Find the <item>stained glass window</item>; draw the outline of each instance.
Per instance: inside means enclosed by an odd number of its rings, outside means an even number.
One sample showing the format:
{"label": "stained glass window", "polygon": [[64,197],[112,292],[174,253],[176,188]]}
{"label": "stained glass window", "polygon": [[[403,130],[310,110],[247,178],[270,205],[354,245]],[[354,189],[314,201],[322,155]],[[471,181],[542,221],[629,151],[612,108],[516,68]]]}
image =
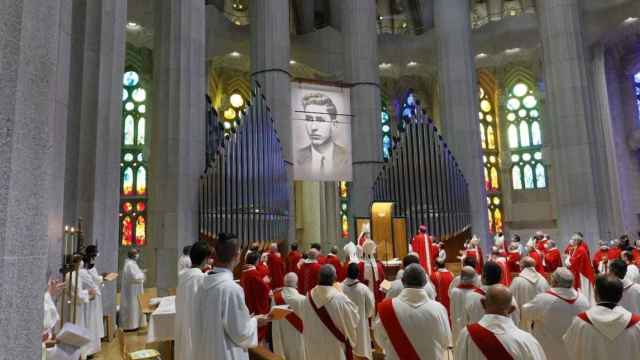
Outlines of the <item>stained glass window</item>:
{"label": "stained glass window", "polygon": [[636,99],[636,103],[638,115],[638,119],[640,122],[640,72],[639,72],[634,75],[634,87]]}
{"label": "stained glass window", "polygon": [[147,120],[144,115],[147,110],[146,103],[148,96],[139,72],[131,70],[124,73],[123,78],[122,103],[122,123],[121,166],[122,170],[121,175],[120,230],[122,246],[139,246],[147,244],[147,215],[146,211],[147,193],[147,164],[144,160],[143,154],[145,149]]}
{"label": "stained glass window", "polygon": [[340,201],[340,211],[339,209],[340,217],[340,232],[343,239],[348,239],[350,233],[348,217],[349,219],[349,192],[350,182],[340,181],[338,184],[338,193]]}
{"label": "stained glass window", "polygon": [[393,143],[392,138],[392,132],[390,119],[390,115],[387,107],[384,101],[382,102],[381,117],[381,127],[383,160],[388,161],[390,157]]}
{"label": "stained glass window", "polygon": [[543,144],[540,114],[540,106],[534,86],[522,81],[518,81],[508,91],[505,107],[507,123],[507,140],[511,154],[512,165],[511,176],[513,190],[544,188],[547,186],[546,169],[542,161],[542,154],[541,149]]}

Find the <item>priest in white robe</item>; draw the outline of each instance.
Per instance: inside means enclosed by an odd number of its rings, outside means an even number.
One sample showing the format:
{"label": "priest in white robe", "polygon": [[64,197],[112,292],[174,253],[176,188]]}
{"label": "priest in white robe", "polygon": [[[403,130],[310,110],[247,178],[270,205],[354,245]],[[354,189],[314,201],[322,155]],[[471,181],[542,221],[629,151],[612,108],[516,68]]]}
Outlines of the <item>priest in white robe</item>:
{"label": "priest in white robe", "polygon": [[269,323],[269,315],[261,315],[251,316],[246,306],[242,287],[235,282],[232,271],[239,264],[241,256],[237,238],[233,235],[221,233],[217,237],[214,267],[205,277],[195,296],[192,316],[191,331],[193,350],[193,359],[204,360],[214,359],[237,360],[249,360],[248,348],[258,346],[258,327]]}
{"label": "priest in white robe", "polygon": [[486,313],[479,322],[467,325],[461,332],[455,348],[455,360],[501,360],[506,359],[529,360],[545,360],[546,358],[544,350],[538,341],[530,334],[518,328],[509,315],[515,310],[510,289],[498,283],[487,289],[486,297],[481,301]]}
{"label": "priest in white robe", "polygon": [[[479,322],[485,313],[485,308],[482,303],[489,288],[492,286],[500,283],[502,269],[495,262],[489,261],[483,265],[482,278],[481,276],[483,286],[474,290],[469,294],[465,308],[464,323],[466,325]],[[512,300],[515,311],[508,313],[514,324],[519,324],[520,318],[518,305],[509,291],[509,296]]]}
{"label": "priest in white robe", "polygon": [[189,262],[193,267],[181,271],[178,278],[178,285],[176,291],[175,304],[174,337],[175,341],[174,352],[174,359],[179,360],[189,360],[193,359],[193,348],[191,330],[191,325],[193,321],[195,296],[206,275],[203,272],[204,267],[208,266],[207,261],[211,254],[209,246],[206,241],[199,241],[189,248]]}
{"label": "priest in white robe", "polygon": [[586,310],[590,307],[587,299],[573,288],[574,277],[572,272],[566,268],[557,268],[551,276],[551,288],[545,292],[537,295],[533,300],[523,305],[521,312],[522,319],[532,324],[532,333],[541,344],[549,360],[563,360],[569,357],[566,351],[562,337],[566,332],[576,315]]}
{"label": "priest in white robe", "polygon": [[425,272],[419,264],[407,266],[403,274],[404,287],[399,296],[392,299],[387,299],[380,303],[378,309],[378,316],[373,324],[374,334],[377,343],[384,349],[385,359],[392,360],[419,359],[444,359],[451,340],[451,335],[447,312],[443,305],[438,302],[427,297],[424,287],[427,277]]}
{"label": "priest in white robe", "polygon": [[285,319],[272,321],[272,337],[274,353],[280,355],[286,360],[306,360],[303,334],[304,326],[302,319],[295,313],[300,313],[303,304],[305,300],[305,296],[301,295],[297,290],[298,277],[293,271],[284,275],[284,287],[273,291],[273,305],[283,306],[284,304],[295,312],[288,315]]}
{"label": "priest in white robe", "polygon": [[369,323],[369,319],[375,315],[375,301],[374,296],[369,288],[358,280],[359,272],[358,264],[352,263],[348,265],[346,278],[342,283],[342,291],[358,308],[359,322],[358,322],[356,343],[353,351],[354,355],[371,360],[373,355],[372,354],[371,340]]}
{"label": "priest in white robe", "polygon": [[86,257],[87,263],[83,262],[84,266],[79,272],[79,278],[83,289],[91,290],[92,294],[88,302],[84,303],[81,308],[84,321],[82,326],[86,328],[90,337],[91,341],[83,350],[83,355],[92,355],[98,353],[101,349],[101,339],[104,335],[102,300],[101,288],[102,282],[101,276],[94,277],[87,268],[93,260]]}
{"label": "priest in white robe", "polygon": [[621,255],[622,259],[624,260],[627,265],[627,272],[624,278],[632,282],[640,285],[640,269],[634,264],[635,260],[633,255],[631,251],[623,251]]}
{"label": "priest in white robe", "polygon": [[623,360],[637,360],[640,353],[640,316],[631,313],[617,304],[622,297],[623,289],[622,283],[615,275],[598,275],[595,282],[595,295],[596,305],[585,312],[580,313],[573,321],[563,338],[570,359],[579,360],[600,360],[604,359]]}
{"label": "priest in white robe", "polygon": [[[392,281],[390,287],[385,294],[385,298],[389,299],[397,297],[404,288],[403,284],[401,280],[403,274],[403,270],[400,270],[396,276],[396,279]],[[407,254],[403,259],[403,268],[405,268],[412,264],[420,264],[419,257],[413,254]],[[435,300],[436,298],[436,293],[435,288],[428,277],[425,285],[424,289],[430,299]]]}
{"label": "priest in white robe", "polygon": [[450,290],[450,317],[452,332],[452,344],[455,344],[462,329],[466,325],[465,318],[465,312],[466,306],[469,300],[469,295],[480,286],[477,281],[478,277],[473,267],[467,266],[462,268],[460,275],[460,283],[454,288]]}
{"label": "priest in white robe", "polygon": [[146,319],[140,308],[138,301],[138,296],[144,292],[144,286],[145,274],[140,268],[137,263],[139,256],[138,251],[132,248],[129,251],[123,267],[121,281],[120,316],[120,327],[124,330],[134,330],[146,326]]}
{"label": "priest in white robe", "polygon": [[320,269],[318,276],[318,285],[314,287],[306,297],[299,314],[304,324],[304,337],[306,360],[346,360],[349,353],[351,354],[357,340],[357,329],[359,322],[358,308],[347,296],[337,290],[333,285],[336,280],[336,273],[334,267],[330,265],[323,265]]}
{"label": "priest in white robe", "polygon": [[[518,308],[522,309],[522,306],[532,300],[538,294],[543,293],[549,289],[549,285],[545,277],[536,271],[536,264],[534,259],[527,256],[522,259],[520,263],[521,269],[519,276],[514,278],[510,287],[513,296],[516,301]],[[524,330],[530,330],[530,323],[522,318],[519,327]]]}
{"label": "priest in white robe", "polygon": [[182,255],[179,257],[177,265],[178,274],[179,276],[182,271],[192,268],[192,263],[190,257],[191,246],[189,245],[190,246],[185,246],[182,251]]}
{"label": "priest in white robe", "polygon": [[623,289],[623,294],[621,299],[618,303],[618,305],[635,314],[640,314],[640,285],[633,282],[626,278],[626,274],[628,270],[627,264],[621,259],[610,261],[609,266],[609,272],[622,281]]}

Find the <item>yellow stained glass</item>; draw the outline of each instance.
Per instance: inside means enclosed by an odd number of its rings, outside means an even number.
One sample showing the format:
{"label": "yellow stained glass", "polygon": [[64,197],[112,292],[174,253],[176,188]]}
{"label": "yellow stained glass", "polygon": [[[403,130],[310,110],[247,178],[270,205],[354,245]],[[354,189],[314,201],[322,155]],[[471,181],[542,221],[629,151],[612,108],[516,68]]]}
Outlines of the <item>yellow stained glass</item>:
{"label": "yellow stained glass", "polygon": [[492,108],[490,103],[487,99],[481,101],[480,106],[481,110],[486,113],[487,112],[491,111]]}
{"label": "yellow stained glass", "polygon": [[498,232],[502,232],[503,225],[502,222],[502,215],[500,209],[496,209],[494,215],[495,231]]}
{"label": "yellow stained glass", "polygon": [[129,246],[132,244],[133,240],[133,225],[130,217],[126,216],[122,221],[121,236],[121,244],[124,246]]}
{"label": "yellow stained glass", "polygon": [[492,167],[490,172],[491,180],[491,186],[494,191],[497,191],[499,188],[498,178],[498,174],[496,168],[494,167]]}
{"label": "yellow stained glass", "polygon": [[483,124],[480,124],[480,130],[481,142],[481,146],[484,150],[486,148],[486,144],[485,129]]}
{"label": "yellow stained glass", "polygon": [[494,149],[496,148],[494,131],[492,126],[488,126],[487,129],[487,138],[488,148],[490,149]]}
{"label": "yellow stained glass", "polygon": [[133,192],[133,171],[131,167],[127,167],[124,171],[123,173],[122,180],[122,190],[124,195],[131,195]]}
{"label": "yellow stained glass", "polygon": [[136,245],[139,246],[144,245],[146,240],[146,222],[144,217],[142,216],[138,216],[136,223],[135,233]]}
{"label": "yellow stained glass", "polygon": [[140,166],[137,170],[136,177],[136,191],[138,195],[142,195],[146,194],[146,170],[144,166]]}

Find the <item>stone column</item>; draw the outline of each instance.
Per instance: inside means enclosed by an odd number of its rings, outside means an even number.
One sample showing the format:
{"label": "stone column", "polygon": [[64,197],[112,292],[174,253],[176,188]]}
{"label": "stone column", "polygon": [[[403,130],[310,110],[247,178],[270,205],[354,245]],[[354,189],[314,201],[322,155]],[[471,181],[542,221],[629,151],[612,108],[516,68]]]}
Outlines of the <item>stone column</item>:
{"label": "stone column", "polygon": [[487,250],[492,246],[488,241],[488,225],[486,196],[483,185],[483,174],[482,153],[477,119],[478,109],[477,80],[471,38],[471,31],[469,1],[461,0],[434,0],[434,16],[438,55],[438,78],[439,82],[440,114],[443,136],[458,162],[468,183],[472,218],[472,230],[481,240]]}
{"label": "stone column", "polygon": [[589,81],[586,70],[580,5],[578,0],[539,0],[538,5],[540,31],[544,56],[543,61],[546,95],[546,124],[551,127],[552,187],[554,191],[555,206],[557,210],[560,240],[566,241],[574,231],[581,231],[592,245],[600,238],[599,223],[597,214],[594,179],[595,174],[592,161],[593,149],[588,122],[590,111],[587,101],[589,97],[588,85]]}
{"label": "stone column", "polygon": [[50,161],[60,148],[51,143],[61,141],[64,148],[64,138],[55,138],[61,134],[56,131],[56,98],[52,93],[58,88],[57,79],[61,79],[57,73],[61,13],[70,2],[59,1],[14,0],[0,2],[0,119],[0,327],[2,331],[0,338],[1,359],[41,359],[41,336],[43,316],[43,295],[46,288],[46,278],[48,255],[48,242],[61,236],[61,229],[49,230],[50,224],[55,228],[59,222],[51,212],[62,207],[61,201],[54,192],[61,192],[59,185],[50,183],[50,176],[56,176],[54,168],[59,163]]}
{"label": "stone column", "polygon": [[344,80],[351,85],[351,108],[353,179],[351,190],[351,214],[355,217],[370,217],[370,204],[373,199],[373,185],[382,165],[382,155],[380,121],[380,114],[381,110],[378,59],[378,50],[376,20],[376,2],[372,0],[361,0],[357,1],[344,1],[342,5],[342,25],[344,60]]}
{"label": "stone column", "polygon": [[289,207],[289,241],[295,240],[295,203],[293,187],[292,136],[290,117],[291,110],[290,97],[290,80],[291,76],[289,72],[290,51],[289,0],[251,0],[249,5],[251,33],[251,80],[259,82],[262,87],[263,93],[270,108],[277,132],[283,147],[288,176],[290,182],[289,191],[290,200]]}
{"label": "stone column", "polygon": [[153,98],[150,176],[150,244],[156,248],[156,259],[162,259],[156,267],[156,285],[160,290],[175,287],[177,282],[177,258],[183,247],[198,240],[199,235],[198,222],[199,178],[204,169],[205,99],[205,3],[200,0],[156,0],[154,4],[154,47]]}

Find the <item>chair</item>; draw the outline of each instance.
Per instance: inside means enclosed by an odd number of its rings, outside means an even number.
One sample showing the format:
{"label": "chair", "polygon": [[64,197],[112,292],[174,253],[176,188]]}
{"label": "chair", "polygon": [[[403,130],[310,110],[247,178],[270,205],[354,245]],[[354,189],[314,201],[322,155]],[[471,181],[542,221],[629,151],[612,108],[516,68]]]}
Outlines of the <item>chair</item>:
{"label": "chair", "polygon": [[157,359],[161,359],[160,354],[157,350],[153,349],[143,349],[131,352],[127,348],[124,333],[121,328],[116,331],[117,340],[118,340],[120,344],[121,355],[122,359],[127,360],[140,360]]}

